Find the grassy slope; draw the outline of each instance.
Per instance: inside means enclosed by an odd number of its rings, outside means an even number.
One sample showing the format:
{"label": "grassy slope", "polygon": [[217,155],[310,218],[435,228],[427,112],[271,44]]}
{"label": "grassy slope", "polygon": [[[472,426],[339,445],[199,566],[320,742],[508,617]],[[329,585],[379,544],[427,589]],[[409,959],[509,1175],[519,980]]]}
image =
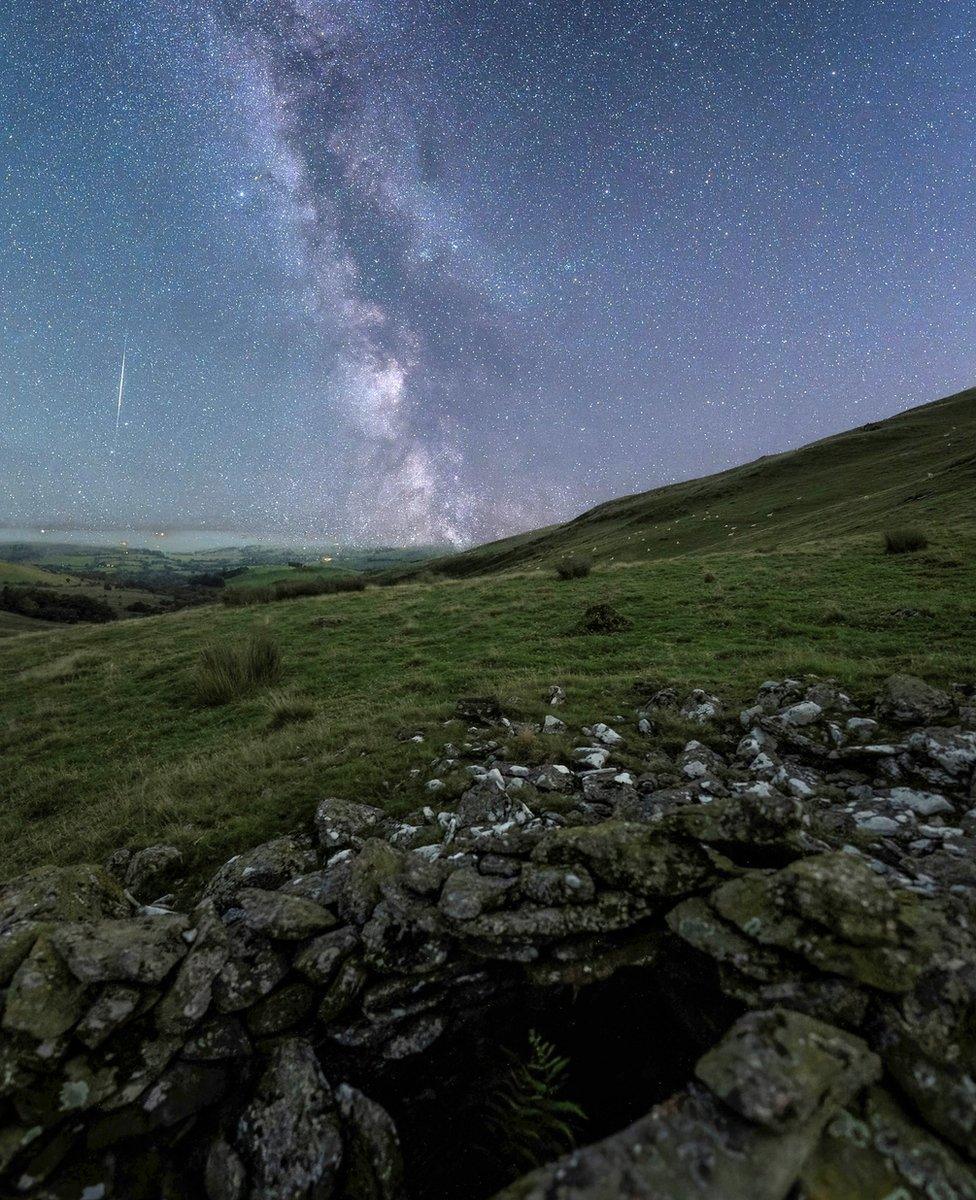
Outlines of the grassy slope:
{"label": "grassy slope", "polygon": [[0,561],[0,586],[6,585],[41,586],[60,586],[72,581],[72,577],[52,572],[28,563]]}
{"label": "grassy slope", "polygon": [[457,556],[429,564],[431,568],[456,576],[533,566],[575,553],[588,553],[603,561],[633,561],[728,549],[777,549],[841,535],[874,532],[896,525],[919,524],[930,529],[976,528],[976,388],[786,453],[764,458],[723,473],[608,502],[567,523],[482,546]]}
{"label": "grassy slope", "polygon": [[[547,685],[560,682],[570,693],[564,716],[574,724],[630,711],[640,682],[712,686],[737,703],[766,677],[807,671],[837,676],[859,693],[900,667],[937,680],[972,677],[976,651],[976,535],[938,537],[926,553],[887,558],[874,535],[768,554],[734,551],[595,570],[589,578],[562,583],[541,572],[378,588],[244,609],[209,607],[114,626],[65,628],[0,641],[0,878],[39,862],[100,858],[119,845],[165,839],[181,844],[200,870],[257,841],[306,822],[318,798],[335,793],[404,810],[419,802],[432,755],[460,729],[442,726],[460,695],[495,692],[528,718],[542,715]],[[264,695],[214,709],[196,709],[188,699],[199,649],[212,639],[236,640],[265,622],[284,650],[286,691],[314,707],[313,717],[273,729]],[[612,636],[583,636],[571,632],[584,605],[608,599],[634,620],[632,631]],[[424,745],[402,742],[400,734],[420,728],[428,735]]]}

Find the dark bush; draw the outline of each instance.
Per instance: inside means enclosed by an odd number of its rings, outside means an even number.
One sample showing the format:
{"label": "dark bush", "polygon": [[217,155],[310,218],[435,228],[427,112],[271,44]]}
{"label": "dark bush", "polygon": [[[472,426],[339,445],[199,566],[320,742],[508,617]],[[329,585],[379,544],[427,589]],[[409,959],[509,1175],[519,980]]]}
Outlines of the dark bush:
{"label": "dark bush", "polygon": [[0,609],[53,622],[70,623],[90,622],[103,623],[116,619],[116,613],[104,600],[84,593],[66,593],[44,588],[16,588],[5,585],[0,593]]}
{"label": "dark bush", "polygon": [[632,628],[633,622],[608,603],[599,603],[587,607],[582,617],[574,632],[586,634],[607,634],[626,631]]}
{"label": "dark bush", "polygon": [[900,554],[924,550],[928,547],[928,538],[921,530],[913,528],[902,528],[885,532],[884,537],[885,553],[890,554]]}
{"label": "dark bush", "polygon": [[590,574],[593,564],[591,558],[584,556],[572,556],[558,563],[555,569],[557,578],[561,580],[567,580],[585,577]]}
{"label": "dark bush", "polygon": [[189,576],[188,581],[188,585],[193,587],[210,588],[224,588],[226,583],[224,576],[212,573],[202,573]]}

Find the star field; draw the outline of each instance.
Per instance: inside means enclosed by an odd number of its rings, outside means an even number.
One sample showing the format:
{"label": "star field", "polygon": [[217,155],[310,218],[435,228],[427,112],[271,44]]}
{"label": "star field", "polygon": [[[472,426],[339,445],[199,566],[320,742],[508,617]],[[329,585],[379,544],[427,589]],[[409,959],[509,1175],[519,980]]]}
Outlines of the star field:
{"label": "star field", "polygon": [[[976,372],[976,0],[179,0],[26,0],[0,14],[0,146],[0,525],[199,526],[361,542],[471,542],[562,518],[601,499],[704,473],[889,414],[973,383]],[[128,371],[117,447],[112,444],[123,342]]]}

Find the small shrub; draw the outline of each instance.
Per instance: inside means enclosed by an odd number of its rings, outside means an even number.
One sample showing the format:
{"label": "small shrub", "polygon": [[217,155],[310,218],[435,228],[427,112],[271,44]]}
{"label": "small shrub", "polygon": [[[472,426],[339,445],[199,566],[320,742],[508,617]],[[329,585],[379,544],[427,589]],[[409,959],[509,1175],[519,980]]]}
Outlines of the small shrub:
{"label": "small shrub", "polygon": [[607,634],[625,631],[632,628],[633,623],[629,618],[618,612],[610,603],[599,603],[588,606],[576,628],[575,632],[585,634]]}
{"label": "small shrub", "polygon": [[593,565],[591,558],[584,556],[571,556],[557,564],[555,570],[557,579],[568,580],[589,576]]}
{"label": "small shrub", "polygon": [[194,698],[199,705],[209,706],[220,705],[248,695],[259,687],[273,684],[279,681],[281,674],[281,656],[279,647],[266,632],[253,633],[242,645],[227,643],[215,644],[205,647],[201,653],[194,682]]}
{"label": "small shrub", "polygon": [[704,570],[702,577],[704,583],[711,584],[715,583],[717,578],[714,572],[710,570]]}
{"label": "small shrub", "polygon": [[920,551],[928,547],[928,538],[921,530],[910,528],[904,528],[887,531],[884,535],[885,553],[890,554],[899,554]]}

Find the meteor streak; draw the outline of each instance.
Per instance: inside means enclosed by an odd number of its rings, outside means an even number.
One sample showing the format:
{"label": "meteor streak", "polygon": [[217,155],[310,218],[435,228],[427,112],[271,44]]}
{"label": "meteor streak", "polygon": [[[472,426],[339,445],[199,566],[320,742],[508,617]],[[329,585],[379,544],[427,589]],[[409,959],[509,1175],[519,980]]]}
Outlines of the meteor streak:
{"label": "meteor streak", "polygon": [[121,412],[124,392],[127,346],[127,338],[124,343],[120,375],[118,395],[115,431],[112,451],[113,455],[116,451],[118,438]]}

